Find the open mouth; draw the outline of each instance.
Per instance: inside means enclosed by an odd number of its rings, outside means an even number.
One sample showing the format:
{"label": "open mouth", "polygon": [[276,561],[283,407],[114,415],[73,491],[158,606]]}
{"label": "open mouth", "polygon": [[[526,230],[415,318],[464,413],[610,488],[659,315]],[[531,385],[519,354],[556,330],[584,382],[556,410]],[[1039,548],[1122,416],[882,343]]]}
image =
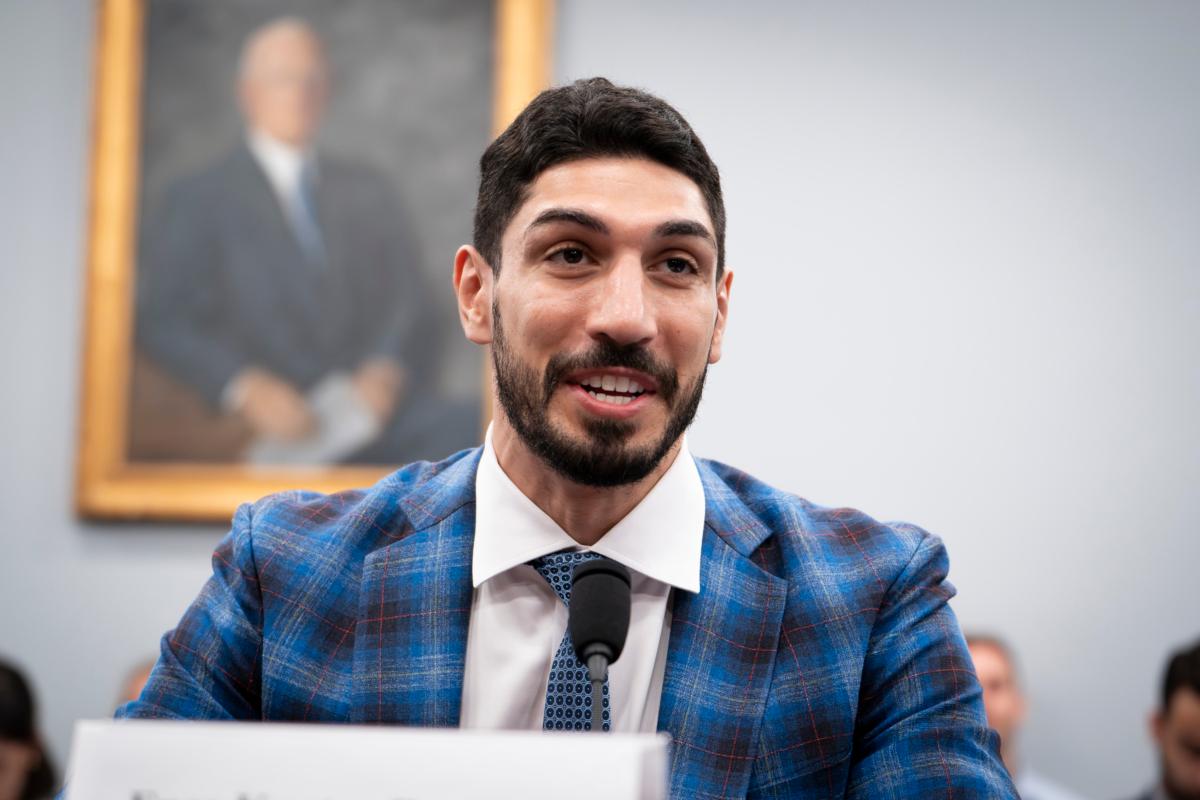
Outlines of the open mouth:
{"label": "open mouth", "polygon": [[624,375],[618,375],[603,373],[599,373],[583,377],[578,380],[578,385],[597,401],[617,406],[626,405],[649,391],[636,380]]}

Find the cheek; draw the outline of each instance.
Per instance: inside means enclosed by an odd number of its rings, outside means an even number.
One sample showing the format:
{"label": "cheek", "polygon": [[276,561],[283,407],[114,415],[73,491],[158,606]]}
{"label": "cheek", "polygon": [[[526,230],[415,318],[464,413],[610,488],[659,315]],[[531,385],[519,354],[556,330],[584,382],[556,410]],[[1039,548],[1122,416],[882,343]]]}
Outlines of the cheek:
{"label": "cheek", "polygon": [[693,307],[688,314],[663,315],[660,319],[659,334],[668,341],[679,368],[691,370],[695,364],[695,370],[702,370],[709,360],[714,330],[715,313],[710,315],[705,311],[698,311]]}
{"label": "cheek", "polygon": [[1164,751],[1170,754],[1171,759],[1179,770],[1190,773],[1200,780],[1200,756],[1183,744],[1178,737],[1170,737]]}
{"label": "cheek", "polygon": [[[532,292],[522,300],[521,308],[514,312],[521,320],[516,327],[520,334],[522,342],[540,349],[548,347],[554,350],[570,349],[573,332],[581,330],[581,304],[577,301],[565,301],[560,297]],[[509,316],[505,313],[504,320],[507,328]]]}

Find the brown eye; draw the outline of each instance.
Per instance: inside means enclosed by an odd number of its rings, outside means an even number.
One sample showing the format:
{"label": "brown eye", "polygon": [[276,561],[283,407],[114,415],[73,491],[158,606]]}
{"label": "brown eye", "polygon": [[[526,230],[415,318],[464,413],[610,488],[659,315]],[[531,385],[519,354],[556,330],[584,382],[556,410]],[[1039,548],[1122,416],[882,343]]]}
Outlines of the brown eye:
{"label": "brown eye", "polygon": [[584,254],[582,250],[578,248],[566,248],[560,252],[564,262],[570,264],[578,264],[582,262],[584,257]]}
{"label": "brown eye", "polygon": [[693,269],[691,264],[688,260],[681,258],[669,258],[665,260],[665,265],[670,272],[674,274],[685,274]]}

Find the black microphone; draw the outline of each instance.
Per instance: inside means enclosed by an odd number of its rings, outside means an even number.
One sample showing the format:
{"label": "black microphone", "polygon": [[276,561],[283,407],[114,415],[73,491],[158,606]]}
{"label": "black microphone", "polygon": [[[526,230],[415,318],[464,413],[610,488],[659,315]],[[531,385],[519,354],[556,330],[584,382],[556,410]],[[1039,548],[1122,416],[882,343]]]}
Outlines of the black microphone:
{"label": "black microphone", "polygon": [[616,661],[621,654],[629,628],[631,603],[630,574],[624,566],[607,558],[602,557],[578,565],[574,570],[569,609],[569,629],[574,650],[579,660],[587,666],[592,690],[592,731],[602,731],[602,693],[608,666]]}

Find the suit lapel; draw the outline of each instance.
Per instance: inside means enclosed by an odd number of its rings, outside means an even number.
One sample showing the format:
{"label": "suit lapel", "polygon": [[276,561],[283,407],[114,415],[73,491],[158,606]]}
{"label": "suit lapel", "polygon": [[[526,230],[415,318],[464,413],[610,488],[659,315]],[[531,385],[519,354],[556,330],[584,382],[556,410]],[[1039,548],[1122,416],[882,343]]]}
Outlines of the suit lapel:
{"label": "suit lapel", "polygon": [[306,335],[316,337],[325,335],[323,304],[329,288],[328,282],[318,275],[320,270],[308,263],[287,215],[265,171],[248,147],[242,145],[234,156],[235,178],[239,183],[238,198],[244,212],[237,244],[270,290],[266,297],[279,297],[274,301],[286,306],[289,319],[304,321],[292,331],[307,331]]}
{"label": "suit lapel", "polygon": [[672,735],[671,796],[702,797],[744,797],[749,781],[774,667],[787,590],[787,582],[761,569],[748,556],[770,534],[726,486],[700,463],[700,472],[705,484],[707,515],[702,552],[701,591],[697,594],[676,591],[658,727]]}
{"label": "suit lapel", "polygon": [[410,526],[399,541],[371,553],[364,562],[359,617],[356,628],[355,648],[353,721],[450,728],[459,724],[471,595],[471,561],[475,519],[474,480],[479,454],[461,460],[409,492],[404,504]]}

